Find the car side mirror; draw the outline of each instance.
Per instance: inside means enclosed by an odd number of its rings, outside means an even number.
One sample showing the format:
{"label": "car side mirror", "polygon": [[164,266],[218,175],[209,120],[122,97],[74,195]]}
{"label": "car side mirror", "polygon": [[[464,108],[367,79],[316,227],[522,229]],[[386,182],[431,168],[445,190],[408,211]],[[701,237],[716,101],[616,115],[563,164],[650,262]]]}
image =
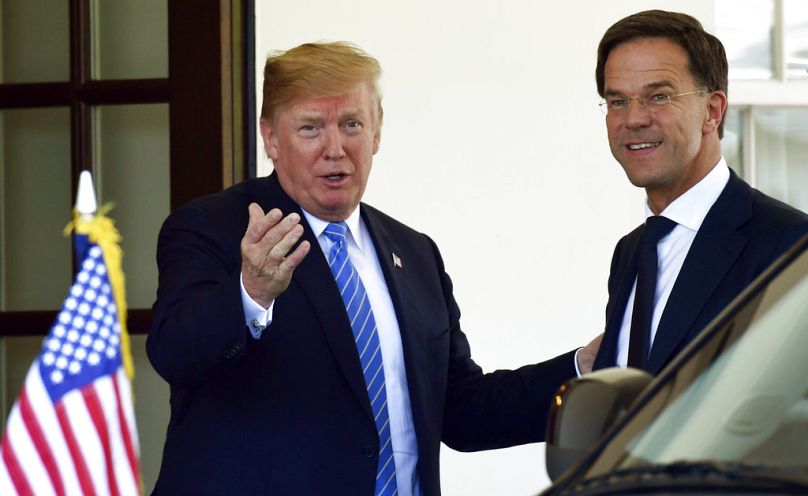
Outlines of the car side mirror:
{"label": "car side mirror", "polygon": [[546,449],[546,468],[549,476],[554,482],[564,472],[588,454],[602,436],[626,410],[643,389],[651,382],[653,376],[639,369],[614,367],[597,371],[579,378],[571,380],[561,386],[554,398],[548,421]]}

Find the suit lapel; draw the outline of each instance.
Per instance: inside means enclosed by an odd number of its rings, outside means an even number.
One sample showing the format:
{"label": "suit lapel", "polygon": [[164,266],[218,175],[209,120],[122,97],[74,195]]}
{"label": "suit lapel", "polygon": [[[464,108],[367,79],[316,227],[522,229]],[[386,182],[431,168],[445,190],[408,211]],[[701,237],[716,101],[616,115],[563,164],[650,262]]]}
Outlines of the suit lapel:
{"label": "suit lapel", "polygon": [[423,436],[429,431],[427,420],[430,414],[426,392],[429,388],[428,379],[425,375],[430,369],[426,354],[426,348],[417,315],[411,310],[424,307],[414,300],[413,296],[418,290],[413,278],[420,278],[416,267],[411,267],[414,260],[414,254],[404,251],[378,211],[363,204],[361,208],[361,213],[373,241],[398,322],[401,339],[411,406],[416,434],[419,440],[419,448],[425,448]]}
{"label": "suit lapel", "polygon": [[625,237],[624,246],[618,254],[618,260],[617,267],[612,269],[614,274],[619,274],[620,279],[617,283],[616,290],[609,302],[607,310],[607,319],[605,333],[596,360],[594,368],[597,369],[609,367],[616,365],[618,342],[621,327],[629,295],[636,279],[637,269],[637,250],[642,231],[645,227],[641,226]]}
{"label": "suit lapel", "polygon": [[[361,208],[361,214],[372,240],[384,278],[390,292],[399,326],[402,325],[402,316],[400,297],[401,276],[403,275],[403,261],[401,257],[402,252],[388,230],[379,220],[371,208],[363,204]],[[394,266],[394,255],[396,262]]]}
{"label": "suit lapel", "polygon": [[355,395],[371,420],[373,416],[352,331],[343,302],[328,265],[327,261],[300,208],[281,188],[274,173],[269,177],[268,193],[255,200],[266,210],[275,207],[280,208],[284,215],[293,212],[300,214],[304,232],[302,239],[311,242],[311,251],[293,273],[291,284],[296,285],[305,296],[312,307],[337,363]]}
{"label": "suit lapel", "polygon": [[736,229],[752,216],[752,193],[750,188],[732,173],[729,182],[705,218],[686,257],[661,317],[649,359],[648,368],[651,373],[657,373],[692,330],[693,324],[747,243],[746,238]]}
{"label": "suit lapel", "polygon": [[[415,262],[413,254],[405,252],[399,245],[394,234],[382,220],[378,212],[373,208],[363,204],[361,212],[373,241],[398,322],[407,371],[408,381],[417,377],[417,372],[422,369],[412,366],[422,358],[424,351],[418,318],[411,310],[424,306],[412,298],[418,290],[417,285],[420,276],[416,267],[411,265]],[[410,384],[410,391],[414,386]]]}

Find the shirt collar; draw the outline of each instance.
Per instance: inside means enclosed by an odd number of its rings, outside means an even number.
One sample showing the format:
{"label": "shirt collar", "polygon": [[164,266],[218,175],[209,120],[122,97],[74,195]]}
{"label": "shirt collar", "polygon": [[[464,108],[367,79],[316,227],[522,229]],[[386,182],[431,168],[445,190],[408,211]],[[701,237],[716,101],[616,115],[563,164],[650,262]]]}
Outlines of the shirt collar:
{"label": "shirt collar", "polygon": [[[695,232],[699,229],[707,214],[725,187],[730,177],[729,169],[723,155],[719,161],[704,178],[668,205],[660,214]],[[645,206],[646,218],[654,215],[648,205],[646,199]]]}
{"label": "shirt collar", "polygon": [[[352,238],[357,247],[362,251],[365,241],[363,231],[360,227],[361,221],[360,209],[356,208],[350,216],[344,220],[348,228],[348,232],[349,238]],[[319,238],[330,222],[318,218],[301,207],[303,213],[316,238]]]}

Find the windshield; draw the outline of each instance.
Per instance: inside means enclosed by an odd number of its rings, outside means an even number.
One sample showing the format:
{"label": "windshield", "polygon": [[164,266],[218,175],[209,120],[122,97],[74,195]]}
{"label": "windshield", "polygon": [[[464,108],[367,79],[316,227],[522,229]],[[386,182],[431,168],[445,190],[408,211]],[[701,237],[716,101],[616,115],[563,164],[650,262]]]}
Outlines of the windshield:
{"label": "windshield", "polygon": [[808,479],[808,251],[804,251],[791,265],[775,278],[705,341],[690,348],[688,357],[674,364],[672,372],[663,372],[653,394],[607,445],[584,475],[586,480],[614,471],[679,463],[715,462],[748,466],[766,466],[778,471],[794,472]]}

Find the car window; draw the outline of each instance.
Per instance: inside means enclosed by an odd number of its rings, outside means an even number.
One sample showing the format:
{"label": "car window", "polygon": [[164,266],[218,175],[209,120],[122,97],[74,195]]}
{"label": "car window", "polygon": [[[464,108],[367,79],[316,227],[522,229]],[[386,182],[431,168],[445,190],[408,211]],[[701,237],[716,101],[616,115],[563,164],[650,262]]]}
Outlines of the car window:
{"label": "car window", "polygon": [[689,357],[676,363],[678,369],[670,375],[663,374],[655,392],[611,441],[586,472],[585,479],[637,466],[709,461],[808,469],[808,250],[770,283],[767,288],[756,295],[716,332],[696,349],[690,348]]}

